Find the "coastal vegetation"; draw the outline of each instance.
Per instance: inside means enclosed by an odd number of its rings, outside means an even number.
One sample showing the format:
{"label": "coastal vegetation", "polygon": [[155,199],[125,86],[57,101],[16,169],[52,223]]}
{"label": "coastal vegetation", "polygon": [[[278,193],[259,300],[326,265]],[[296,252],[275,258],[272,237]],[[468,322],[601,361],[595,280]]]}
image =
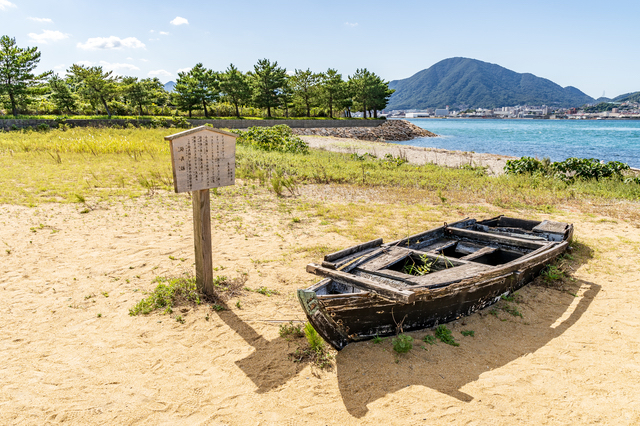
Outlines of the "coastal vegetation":
{"label": "coastal vegetation", "polygon": [[514,160],[508,160],[504,171],[508,174],[528,174],[534,176],[544,176],[550,178],[558,179],[564,182],[572,183],[578,180],[583,181],[608,179],[622,181],[627,184],[640,184],[640,178],[634,175],[624,174],[631,169],[627,164],[617,161],[604,162],[593,158],[588,159],[572,157],[560,162],[552,162],[547,158],[540,160],[530,157],[524,157]]}
{"label": "coastal vegetation", "polygon": [[297,69],[292,73],[279,66],[277,61],[261,59],[254,65],[253,70],[243,73],[232,64],[224,71],[214,71],[199,63],[187,71],[179,72],[173,90],[169,92],[157,78],[140,79],[129,76],[117,76],[101,67],[75,64],[68,68],[63,76],[48,71],[39,75],[32,74],[40,59],[41,54],[36,47],[23,49],[17,46],[14,38],[2,36],[0,43],[0,102],[11,115],[106,115],[109,119],[115,116],[172,116],[181,115],[211,117],[351,117],[353,111],[362,111],[364,117],[377,117],[377,112],[385,108],[392,93],[386,81],[364,67],[345,79],[337,70],[330,68],[325,72]]}
{"label": "coastal vegetation", "polygon": [[[603,211],[611,209],[611,216],[638,216],[637,208],[622,210],[611,201],[619,200],[640,201],[640,183],[625,183],[615,176],[567,181],[541,173],[529,172],[491,177],[483,169],[470,166],[458,169],[430,165],[417,165],[373,155],[359,156],[310,149],[308,153],[261,149],[249,142],[240,141],[237,146],[237,188],[252,187],[273,192],[272,180],[286,181],[290,195],[301,193],[306,185],[352,186],[376,191],[376,198],[411,204],[429,202],[451,211],[459,204],[478,203],[503,208],[550,212],[560,205],[574,205],[589,211]],[[101,201],[109,201],[116,197],[137,197],[173,189],[169,148],[164,139],[166,129],[97,129],[75,128],[67,130],[0,132],[0,178],[5,184],[0,203],[35,205],[50,202],[79,203],[82,210],[89,212]],[[304,205],[304,210],[334,217],[349,217],[351,213],[317,205]],[[217,194],[226,194],[231,189],[223,188]],[[360,232],[359,237],[368,236],[368,232]],[[361,215],[365,206],[358,206]]]}

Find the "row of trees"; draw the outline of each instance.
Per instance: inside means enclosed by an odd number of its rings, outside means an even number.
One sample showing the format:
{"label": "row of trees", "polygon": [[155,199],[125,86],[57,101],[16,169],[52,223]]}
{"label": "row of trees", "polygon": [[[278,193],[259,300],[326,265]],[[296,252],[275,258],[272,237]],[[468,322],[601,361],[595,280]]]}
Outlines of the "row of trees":
{"label": "row of trees", "polygon": [[222,73],[207,69],[200,62],[187,72],[180,72],[172,92],[168,93],[157,78],[139,79],[135,77],[117,76],[99,66],[72,65],[63,77],[49,72],[37,75],[33,73],[41,57],[36,47],[23,49],[17,46],[14,38],[3,35],[0,39],[0,98],[13,115],[26,110],[31,103],[44,99],[62,113],[73,114],[83,110],[104,111],[110,118],[115,111],[120,115],[128,112],[142,115],[161,107],[174,108],[191,116],[194,111],[202,111],[207,118],[222,103],[231,107],[232,113],[239,117],[243,108],[258,109],[266,112],[267,118],[277,114],[290,116],[335,115],[350,117],[353,110],[363,111],[364,116],[377,117],[377,112],[385,108],[393,91],[383,79],[366,69],[359,69],[345,80],[334,68],[321,73],[297,69],[290,75],[275,62],[265,59],[259,60],[251,72],[243,73],[232,64]]}

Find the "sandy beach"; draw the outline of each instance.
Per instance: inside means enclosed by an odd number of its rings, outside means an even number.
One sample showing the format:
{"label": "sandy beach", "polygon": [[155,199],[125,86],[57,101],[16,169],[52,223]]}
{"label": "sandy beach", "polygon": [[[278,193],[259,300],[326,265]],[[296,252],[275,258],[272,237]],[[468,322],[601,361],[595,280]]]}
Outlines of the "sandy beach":
{"label": "sandy beach", "polygon": [[[246,288],[275,290],[271,297],[246,289],[226,301],[226,310],[217,311],[207,304],[177,308],[172,315],[129,316],[129,310],[156,286],[155,277],[179,276],[193,271],[193,240],[189,195],[159,192],[135,199],[117,199],[91,205],[87,214],[79,204],[45,204],[35,207],[0,205],[0,234],[3,247],[0,279],[0,423],[7,425],[59,424],[80,425],[333,425],[426,424],[502,425],[525,424],[558,425],[593,424],[631,425],[640,423],[640,347],[638,306],[640,302],[640,224],[559,206],[553,215],[509,211],[490,205],[458,205],[454,211],[442,205],[415,204],[412,218],[422,230],[463,216],[486,217],[500,213],[573,222],[584,254],[571,267],[571,278],[563,289],[531,284],[520,290],[519,317],[488,309],[449,324],[460,347],[421,342],[427,331],[409,333],[416,339],[412,352],[396,356],[388,338],[379,344],[368,342],[353,344],[336,355],[331,368],[322,370],[307,362],[295,363],[290,356],[300,342],[279,337],[280,324],[304,319],[294,293],[317,280],[305,272],[305,264],[320,259],[322,251],[346,247],[358,241],[347,218],[340,218],[340,208],[362,205],[361,221],[375,222],[386,241],[401,232],[405,219],[379,215],[402,206],[361,201],[367,197],[350,187],[309,185],[301,188],[299,197],[279,198],[267,190],[240,183],[212,199],[214,274],[232,277],[247,274]],[[395,154],[393,145],[348,142],[323,138],[306,138],[313,146]],[[407,156],[445,161],[456,156],[437,151],[409,148]],[[320,202],[332,214],[308,207]],[[475,337],[461,336],[460,330],[475,330]]]}

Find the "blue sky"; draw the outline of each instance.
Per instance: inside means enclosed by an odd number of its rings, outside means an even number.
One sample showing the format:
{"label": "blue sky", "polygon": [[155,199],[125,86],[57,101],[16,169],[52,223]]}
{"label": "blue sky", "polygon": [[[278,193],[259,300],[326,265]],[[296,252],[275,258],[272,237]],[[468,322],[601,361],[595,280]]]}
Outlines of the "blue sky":
{"label": "blue sky", "polygon": [[39,71],[52,70],[62,74],[73,63],[100,65],[120,75],[157,76],[161,81],[176,80],[178,70],[188,69],[199,62],[212,69],[222,71],[231,63],[244,71],[250,70],[259,58],[267,58],[290,70],[308,68],[318,72],[334,67],[345,76],[364,66],[387,80],[403,79],[448,57],[463,56],[498,64],[518,72],[529,72],[564,86],[573,85],[596,99],[604,93],[609,97],[640,90],[640,51],[637,25],[640,18],[640,1],[492,1],[414,1],[394,2],[352,0],[348,1],[226,1],[188,2],[153,0],[96,2],[69,0],[46,1],[0,0],[0,34],[15,37],[20,47],[37,46],[42,53]]}

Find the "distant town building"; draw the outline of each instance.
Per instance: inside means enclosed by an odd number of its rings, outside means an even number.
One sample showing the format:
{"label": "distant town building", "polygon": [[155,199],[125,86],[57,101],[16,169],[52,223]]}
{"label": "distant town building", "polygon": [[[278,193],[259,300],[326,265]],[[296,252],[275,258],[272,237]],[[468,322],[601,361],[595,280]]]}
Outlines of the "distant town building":
{"label": "distant town building", "polygon": [[449,116],[449,109],[447,108],[445,109],[436,109],[435,112],[435,116],[438,117]]}

